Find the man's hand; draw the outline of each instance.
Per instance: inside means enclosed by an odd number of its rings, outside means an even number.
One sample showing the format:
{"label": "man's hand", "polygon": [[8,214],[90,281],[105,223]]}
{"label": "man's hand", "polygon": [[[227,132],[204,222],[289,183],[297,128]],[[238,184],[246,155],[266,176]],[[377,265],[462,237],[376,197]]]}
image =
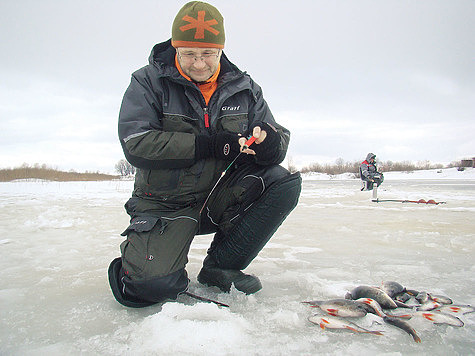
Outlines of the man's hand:
{"label": "man's hand", "polygon": [[[255,139],[254,144],[259,144],[263,142],[267,136],[267,135],[266,131],[262,130],[260,126],[255,126],[253,130],[251,138],[252,137],[256,138]],[[251,149],[247,146],[244,144],[249,140],[244,137],[239,138],[240,151],[247,154],[255,155],[257,153],[252,149]]]}
{"label": "man's hand", "polygon": [[244,147],[246,140],[244,137],[240,138],[239,142],[242,152],[248,154],[255,155],[259,161],[271,161],[278,153],[280,142],[280,136],[277,131],[271,124],[260,122],[251,127],[252,132],[252,136],[256,138],[252,148]]}
{"label": "man's hand", "polygon": [[240,152],[239,135],[227,131],[223,131],[211,136],[203,135],[197,135],[195,141],[195,157],[197,160],[210,157],[215,157],[223,160],[232,161]]}

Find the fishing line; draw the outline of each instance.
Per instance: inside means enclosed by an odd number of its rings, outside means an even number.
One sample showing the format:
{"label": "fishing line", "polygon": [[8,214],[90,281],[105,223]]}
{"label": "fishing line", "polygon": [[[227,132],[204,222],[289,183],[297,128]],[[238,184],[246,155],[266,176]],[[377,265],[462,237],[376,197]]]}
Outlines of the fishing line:
{"label": "fishing line", "polygon": [[249,148],[249,146],[253,144],[257,137],[251,136],[244,144],[241,151],[239,153],[221,174],[221,175],[206,198],[204,203],[200,210],[199,214],[201,215],[202,212],[209,200],[212,194],[218,185],[221,180],[232,165],[233,165],[243,152],[243,150]]}

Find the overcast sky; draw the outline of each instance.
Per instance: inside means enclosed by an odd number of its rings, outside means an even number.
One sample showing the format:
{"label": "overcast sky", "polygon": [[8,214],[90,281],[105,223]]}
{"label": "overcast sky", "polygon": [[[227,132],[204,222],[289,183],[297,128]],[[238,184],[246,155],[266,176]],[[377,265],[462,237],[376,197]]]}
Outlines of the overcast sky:
{"label": "overcast sky", "polygon": [[[375,152],[381,161],[428,161],[445,163],[475,156],[475,0],[355,0],[351,1],[325,0],[278,1],[274,0],[211,1],[225,17],[226,38],[225,53],[239,68],[248,72],[263,88],[265,97],[277,121],[292,131],[289,156],[298,167],[314,162],[331,163],[340,158],[351,162],[364,159],[368,152]],[[146,64],[151,48],[171,36],[171,24],[177,12],[187,1],[149,0],[0,0],[0,168],[39,163],[66,170],[114,172],[114,166],[123,156],[117,136],[117,118],[122,96],[129,83],[131,73]]]}

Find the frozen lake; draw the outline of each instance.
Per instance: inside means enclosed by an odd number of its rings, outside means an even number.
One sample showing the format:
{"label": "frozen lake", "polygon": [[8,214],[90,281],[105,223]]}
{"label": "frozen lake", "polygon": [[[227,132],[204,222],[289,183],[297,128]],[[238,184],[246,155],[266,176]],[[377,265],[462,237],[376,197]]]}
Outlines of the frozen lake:
{"label": "frozen lake", "polygon": [[129,224],[123,206],[132,191],[133,181],[85,182],[21,182],[0,183],[0,240],[2,283],[0,290],[0,355],[7,355],[299,355],[462,355],[475,354],[475,313],[459,316],[466,325],[460,328],[444,325],[434,325],[427,321],[415,318],[409,321],[423,341],[416,344],[409,335],[371,315],[352,321],[362,326],[384,332],[383,336],[324,330],[306,320],[315,311],[300,302],[306,300],[343,298],[346,292],[359,285],[380,285],[382,281],[393,280],[411,288],[450,296],[456,303],[475,305],[475,176],[472,171],[445,170],[441,173],[388,174],[378,193],[380,199],[436,200],[447,204],[433,205],[390,202],[371,203],[371,192],[360,192],[360,180],[323,178],[319,176],[305,178],[299,204],[247,271],[260,277],[264,288],[255,295],[246,296],[234,290],[227,294],[199,285],[196,278],[212,236],[198,236],[193,243],[187,270],[191,279],[190,291],[229,304],[230,308],[222,308],[181,296],[177,301],[140,309],[127,309],[114,300],[107,283],[107,267],[111,260],[119,255],[120,234]]}

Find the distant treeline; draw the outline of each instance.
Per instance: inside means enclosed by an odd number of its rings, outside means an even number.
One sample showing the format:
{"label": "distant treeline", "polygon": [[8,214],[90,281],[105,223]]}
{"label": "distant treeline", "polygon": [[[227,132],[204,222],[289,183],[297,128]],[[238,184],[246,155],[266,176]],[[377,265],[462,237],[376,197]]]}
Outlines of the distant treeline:
{"label": "distant treeline", "polygon": [[[21,167],[13,168],[0,169],[0,182],[6,182],[19,179],[40,179],[54,181],[97,181],[117,179],[121,176],[132,175],[136,171],[120,170],[120,160],[116,167],[116,171],[121,175],[112,175],[95,172],[89,172],[79,173],[72,170],[67,172],[52,168],[44,164],[35,164],[31,166],[25,163]],[[454,161],[447,165],[437,164],[433,164],[428,161],[422,161],[417,163],[413,163],[408,161],[398,162],[387,161],[377,163],[378,170],[382,172],[397,171],[408,172],[418,170],[436,169],[457,167],[461,167],[461,161]],[[333,175],[348,173],[352,173],[359,177],[359,167],[361,162],[357,161],[353,162],[346,162],[340,158],[332,164],[326,164],[314,163],[299,169],[303,173],[323,173]],[[288,169],[292,172],[299,170],[293,165],[291,157],[288,164]]]}
{"label": "distant treeline", "polygon": [[[313,172],[334,175],[345,173],[353,173],[359,177],[359,167],[361,163],[360,161],[350,162],[345,162],[343,159],[339,158],[332,164],[326,164],[314,163],[304,167],[299,170],[303,173],[309,173]],[[445,166],[441,164],[433,164],[428,161],[422,161],[417,163],[413,163],[408,161],[398,162],[387,161],[385,162],[377,162],[378,170],[382,172],[395,171],[405,171],[407,172],[416,170],[439,169],[443,168],[460,167],[460,162],[453,162]],[[292,172],[296,170],[290,159],[289,164],[289,168]]]}
{"label": "distant treeline", "polygon": [[116,179],[119,176],[105,174],[97,172],[90,172],[80,173],[73,171],[65,172],[49,167],[44,164],[43,165],[35,164],[31,166],[24,164],[20,167],[14,168],[0,169],[0,182],[6,182],[19,179],[40,179],[54,181],[96,181]]}

